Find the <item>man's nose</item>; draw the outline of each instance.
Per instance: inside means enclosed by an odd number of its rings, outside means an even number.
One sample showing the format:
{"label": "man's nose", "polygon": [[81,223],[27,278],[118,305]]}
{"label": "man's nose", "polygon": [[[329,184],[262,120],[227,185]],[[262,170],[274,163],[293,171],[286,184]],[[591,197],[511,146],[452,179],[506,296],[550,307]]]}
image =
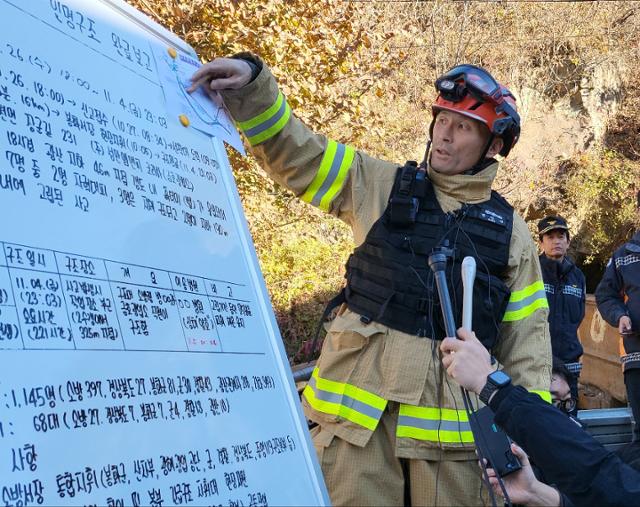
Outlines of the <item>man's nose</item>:
{"label": "man's nose", "polygon": [[442,129],[442,140],[447,142],[451,142],[452,140],[452,130],[451,126],[448,125]]}

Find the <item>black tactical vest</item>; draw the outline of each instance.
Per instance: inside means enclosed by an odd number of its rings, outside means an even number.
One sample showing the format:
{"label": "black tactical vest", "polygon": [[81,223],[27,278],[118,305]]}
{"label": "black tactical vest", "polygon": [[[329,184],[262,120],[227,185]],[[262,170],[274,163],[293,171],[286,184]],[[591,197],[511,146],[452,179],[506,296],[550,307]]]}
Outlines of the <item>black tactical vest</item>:
{"label": "black tactical vest", "polygon": [[386,210],[382,216],[371,228],[364,243],[355,249],[347,263],[347,283],[344,294],[348,307],[362,316],[363,322],[376,321],[399,331],[440,340],[445,334],[434,276],[428,265],[428,258],[435,248],[444,247],[450,252],[447,275],[456,325],[461,325],[462,301],[461,262],[466,255],[474,257],[478,267],[474,286],[473,329],[486,347],[490,348],[495,344],[510,292],[501,279],[507,266],[513,221],[513,209],[500,195],[493,191],[489,200],[479,204],[465,204],[456,212],[444,213],[437,200],[432,184],[424,171],[417,168],[415,163],[409,162],[403,167],[399,168]]}

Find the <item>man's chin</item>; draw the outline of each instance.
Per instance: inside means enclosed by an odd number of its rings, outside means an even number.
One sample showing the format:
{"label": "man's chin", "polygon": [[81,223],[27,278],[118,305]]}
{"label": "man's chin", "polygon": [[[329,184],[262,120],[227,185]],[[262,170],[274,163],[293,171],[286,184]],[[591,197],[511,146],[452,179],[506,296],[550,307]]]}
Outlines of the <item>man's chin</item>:
{"label": "man's chin", "polygon": [[450,174],[451,171],[450,168],[445,165],[441,164],[435,163],[432,161],[430,165],[433,170],[439,173],[444,174]]}

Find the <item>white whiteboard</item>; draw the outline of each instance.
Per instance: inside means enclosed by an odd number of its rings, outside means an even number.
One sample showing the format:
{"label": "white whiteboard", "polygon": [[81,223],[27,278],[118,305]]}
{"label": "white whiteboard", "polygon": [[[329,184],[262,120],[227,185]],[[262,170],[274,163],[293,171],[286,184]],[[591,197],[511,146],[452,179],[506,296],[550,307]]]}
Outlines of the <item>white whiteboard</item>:
{"label": "white whiteboard", "polygon": [[222,143],[168,116],[153,52],[170,46],[193,57],[192,48],[121,1],[0,0],[0,339],[0,502],[9,505],[328,505],[328,498],[312,447]]}

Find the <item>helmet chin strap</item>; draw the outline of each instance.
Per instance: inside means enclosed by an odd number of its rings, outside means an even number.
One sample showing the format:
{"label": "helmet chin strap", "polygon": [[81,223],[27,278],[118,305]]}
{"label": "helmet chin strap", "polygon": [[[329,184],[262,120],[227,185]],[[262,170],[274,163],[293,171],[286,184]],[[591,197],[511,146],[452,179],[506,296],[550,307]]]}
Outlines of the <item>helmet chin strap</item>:
{"label": "helmet chin strap", "polygon": [[419,166],[421,169],[425,169],[425,171],[427,167],[430,162],[429,158],[430,156],[430,151],[431,145],[432,143],[430,138],[427,142],[425,150],[423,159]]}
{"label": "helmet chin strap", "polygon": [[469,174],[474,175],[482,170],[488,166],[487,162],[492,159],[486,159],[486,155],[488,152],[495,138],[495,134],[491,133],[486,144],[484,149],[477,162],[467,171],[465,171],[465,174]]}

